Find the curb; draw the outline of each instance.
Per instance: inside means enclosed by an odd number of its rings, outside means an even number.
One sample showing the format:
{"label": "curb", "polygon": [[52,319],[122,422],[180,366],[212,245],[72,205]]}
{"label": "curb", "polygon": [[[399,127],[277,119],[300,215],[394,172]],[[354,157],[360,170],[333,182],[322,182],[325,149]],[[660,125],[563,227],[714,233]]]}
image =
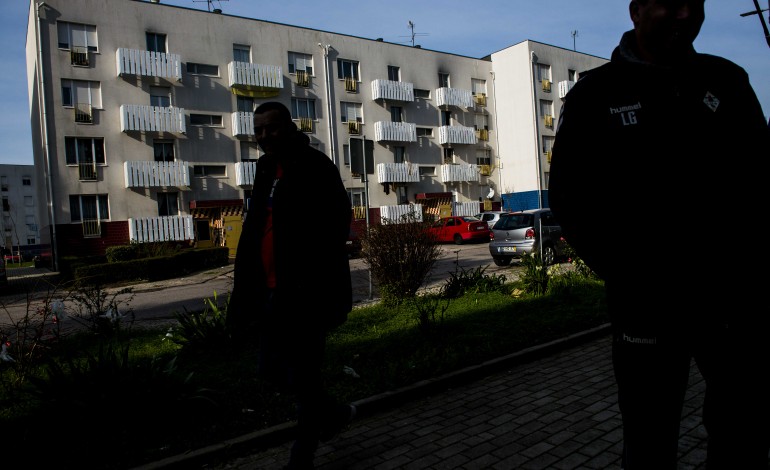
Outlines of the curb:
{"label": "curb", "polygon": [[[451,388],[457,385],[471,382],[515,366],[538,359],[606,335],[610,332],[610,323],[598,327],[526,349],[437,377],[421,381],[393,391],[389,391],[353,402],[358,411],[357,417],[369,416],[419,398]],[[215,444],[133,468],[132,470],[178,469],[210,464],[215,460],[223,461],[262,451],[280,445],[293,439],[296,431],[296,422],[291,421]]]}

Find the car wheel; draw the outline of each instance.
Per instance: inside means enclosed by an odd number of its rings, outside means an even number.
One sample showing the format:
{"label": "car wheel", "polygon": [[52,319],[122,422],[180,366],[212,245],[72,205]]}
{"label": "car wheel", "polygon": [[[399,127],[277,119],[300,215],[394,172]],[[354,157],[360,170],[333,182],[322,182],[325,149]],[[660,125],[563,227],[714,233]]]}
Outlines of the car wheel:
{"label": "car wheel", "polygon": [[510,265],[511,261],[511,257],[493,257],[493,260],[496,266],[506,266]]}
{"label": "car wheel", "polygon": [[555,260],[555,249],[551,246],[544,246],[542,250],[542,260],[544,265],[549,266],[553,264]]}
{"label": "car wheel", "polygon": [[462,245],[463,243],[463,239],[461,235],[457,234],[455,234],[453,238],[454,239],[454,243],[458,245]]}

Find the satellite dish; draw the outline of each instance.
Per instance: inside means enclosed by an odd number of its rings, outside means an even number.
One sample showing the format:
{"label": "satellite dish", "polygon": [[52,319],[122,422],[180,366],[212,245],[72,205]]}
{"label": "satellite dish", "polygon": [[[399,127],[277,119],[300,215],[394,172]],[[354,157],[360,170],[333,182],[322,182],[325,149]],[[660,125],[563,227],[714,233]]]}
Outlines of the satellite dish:
{"label": "satellite dish", "polygon": [[495,193],[494,189],[490,188],[488,195],[487,193],[487,198],[490,199],[492,199]]}

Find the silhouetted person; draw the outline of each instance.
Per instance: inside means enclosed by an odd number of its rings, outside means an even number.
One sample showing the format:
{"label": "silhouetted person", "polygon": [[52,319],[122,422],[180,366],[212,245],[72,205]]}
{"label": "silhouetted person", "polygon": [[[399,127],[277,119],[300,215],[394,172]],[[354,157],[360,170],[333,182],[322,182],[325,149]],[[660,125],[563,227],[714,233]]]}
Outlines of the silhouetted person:
{"label": "silhouetted person", "polygon": [[234,269],[234,283],[227,319],[238,340],[259,340],[259,372],[262,377],[297,397],[298,432],[287,469],[313,468],[314,454],[320,439],[330,438],[342,429],[355,415],[355,407],[345,404],[337,404],[326,392],[323,385],[322,368],[327,332],[345,321],[352,307],[352,289],[346,244],[352,216],[351,203],[337,168],[327,156],[309,145],[309,138],[297,129],[287,108],[279,102],[268,102],[257,107],[253,116],[256,140],[265,153],[257,162],[253,189],[237,250]]}
{"label": "silhouetted person", "polygon": [[762,109],[743,69],[724,58],[696,53],[692,45],[705,18],[704,0],[630,0],[629,10],[634,29],[624,34],[609,63],[583,74],[565,98],[553,150],[549,187],[549,205],[574,251],[604,280],[613,330],[613,362],[623,423],[625,470],[661,470],[677,468],[677,448],[683,404],[692,358],[696,363],[707,384],[703,417],[708,436],[707,469],[767,469],[770,390],[767,385],[770,359],[764,282],[754,266],[762,263],[764,238],[752,236],[766,213],[764,179],[758,165],[770,155],[770,134]]}

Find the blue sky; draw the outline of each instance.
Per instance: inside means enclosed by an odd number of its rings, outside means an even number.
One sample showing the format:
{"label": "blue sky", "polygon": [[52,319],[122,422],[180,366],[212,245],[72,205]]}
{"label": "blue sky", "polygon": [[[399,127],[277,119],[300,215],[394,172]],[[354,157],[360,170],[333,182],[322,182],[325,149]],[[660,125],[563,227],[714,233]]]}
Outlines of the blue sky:
{"label": "blue sky", "polygon": [[[546,2],[527,0],[487,0],[483,2],[452,0],[436,1],[390,0],[383,2],[352,0],[318,1],[300,0],[264,1],[244,0],[214,0],[211,7],[221,9],[223,13],[368,38],[382,37],[385,41],[412,44],[410,21],[414,24],[415,42],[424,48],[474,57],[482,57],[527,39],[573,49],[573,31],[577,31],[574,44],[578,51],[608,59],[623,32],[632,28],[626,0],[550,0]],[[29,0],[2,0],[4,12],[0,19],[0,43],[7,45],[0,49],[0,61],[6,72],[0,75],[0,106],[4,111],[0,116],[0,164],[33,164],[25,58],[26,30]],[[742,18],[740,14],[754,9],[754,0],[707,0],[706,5],[706,20],[695,46],[698,51],[726,57],[746,69],[767,117],[770,113],[770,48],[766,42],[759,18],[755,15]],[[164,4],[206,10],[210,7],[206,0],[159,0]],[[767,9],[769,0],[760,0],[761,6]],[[102,0],[112,2],[131,0]]]}

